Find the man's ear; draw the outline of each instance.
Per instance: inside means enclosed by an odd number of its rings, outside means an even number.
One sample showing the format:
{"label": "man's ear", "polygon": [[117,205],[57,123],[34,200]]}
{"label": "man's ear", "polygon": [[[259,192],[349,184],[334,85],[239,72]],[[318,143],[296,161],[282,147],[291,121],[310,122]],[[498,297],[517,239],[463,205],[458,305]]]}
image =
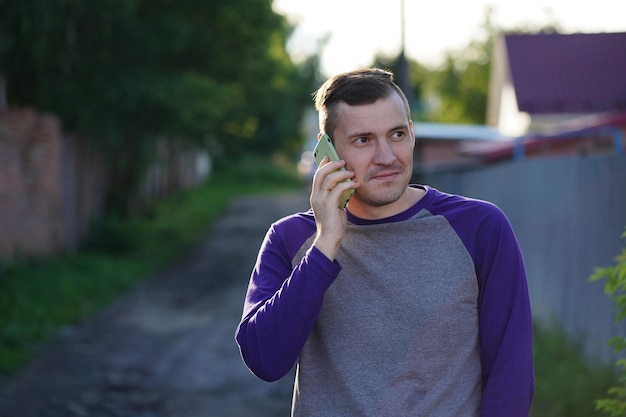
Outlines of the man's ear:
{"label": "man's ear", "polygon": [[320,131],[317,136],[317,140],[319,141],[323,135]]}

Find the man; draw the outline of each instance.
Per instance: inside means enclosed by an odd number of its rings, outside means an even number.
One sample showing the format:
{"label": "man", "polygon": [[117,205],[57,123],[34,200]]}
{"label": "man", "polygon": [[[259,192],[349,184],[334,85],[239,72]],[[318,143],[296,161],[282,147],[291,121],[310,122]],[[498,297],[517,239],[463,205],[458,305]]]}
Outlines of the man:
{"label": "man", "polygon": [[[443,193],[428,186],[410,185],[415,141],[408,102],[388,71],[364,69],[332,77],[316,93],[316,107],[319,112],[321,134],[329,134],[342,161],[323,160],[314,177],[310,196],[311,210],[281,219],[270,227],[253,270],[236,338],[244,361],[254,374],[268,382],[281,378],[297,363],[292,409],[292,416],[356,416],[501,417],[528,416],[534,388],[531,314],[523,260],[514,234],[504,214],[494,204]],[[338,208],[340,194],[349,188],[356,189],[345,211]]]}

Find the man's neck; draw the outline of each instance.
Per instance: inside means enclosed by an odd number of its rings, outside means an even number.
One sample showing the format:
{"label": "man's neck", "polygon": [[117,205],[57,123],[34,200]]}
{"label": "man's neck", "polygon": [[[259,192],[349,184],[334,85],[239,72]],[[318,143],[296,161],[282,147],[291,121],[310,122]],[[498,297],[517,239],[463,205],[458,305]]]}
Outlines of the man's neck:
{"label": "man's neck", "polygon": [[407,188],[400,198],[394,202],[390,204],[382,206],[375,206],[363,204],[356,198],[354,196],[347,207],[351,214],[362,219],[371,220],[376,220],[391,217],[408,209],[420,200],[427,193],[423,188],[408,187]]}

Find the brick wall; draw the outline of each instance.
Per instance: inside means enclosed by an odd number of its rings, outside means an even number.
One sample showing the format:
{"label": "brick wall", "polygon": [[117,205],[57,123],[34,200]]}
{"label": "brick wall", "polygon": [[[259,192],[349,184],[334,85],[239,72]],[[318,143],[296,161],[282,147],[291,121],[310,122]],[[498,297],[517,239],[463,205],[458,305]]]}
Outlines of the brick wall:
{"label": "brick wall", "polygon": [[60,155],[61,133],[59,121],[54,116],[42,115],[30,108],[0,110],[0,256],[4,257],[25,254],[41,255],[61,252],[64,247],[61,200]]}
{"label": "brick wall", "polygon": [[91,220],[103,212],[108,175],[105,161],[98,149],[88,141],[63,134],[61,123],[56,117],[39,113],[31,108],[11,108],[0,110],[0,258],[27,257],[40,257],[75,250],[87,235]]}
{"label": "brick wall", "polygon": [[105,197],[109,182],[108,164],[101,151],[91,142],[83,138],[71,135],[63,135],[61,151],[62,149],[61,163],[63,222],[65,241],[65,249],[69,251],[76,250],[88,235],[91,220],[103,214],[105,206]]}
{"label": "brick wall", "polygon": [[[95,144],[85,138],[64,134],[60,121],[54,116],[42,114],[31,108],[0,109],[0,259],[19,256],[38,257],[76,250],[87,236],[91,221],[103,214],[105,207],[105,197],[109,183],[109,166],[104,155]],[[202,184],[210,172],[210,158],[205,151],[188,147],[164,139],[156,141],[155,161],[148,169],[134,199],[134,204],[138,207],[182,189],[193,188]]]}

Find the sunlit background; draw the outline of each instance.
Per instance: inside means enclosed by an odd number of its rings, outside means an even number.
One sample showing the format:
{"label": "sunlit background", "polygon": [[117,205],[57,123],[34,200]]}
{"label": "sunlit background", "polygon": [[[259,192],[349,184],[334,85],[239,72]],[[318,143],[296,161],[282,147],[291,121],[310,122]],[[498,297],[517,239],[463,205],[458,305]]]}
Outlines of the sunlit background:
{"label": "sunlit background", "polygon": [[316,51],[327,36],[327,42],[322,53],[322,70],[328,75],[371,64],[375,54],[398,55],[401,43],[401,13],[403,1],[405,13],[405,41],[407,57],[418,61],[422,64],[438,65],[446,53],[463,48],[473,39],[485,40],[484,24],[489,14],[493,26],[507,30],[514,29],[534,30],[551,24],[560,26],[562,33],[581,32],[613,32],[626,31],[626,3],[616,0],[581,1],[555,0],[498,1],[480,0],[446,0],[438,1],[398,0],[357,2],[349,0],[321,0],[313,2],[297,0],[274,0],[274,10],[287,16],[297,27],[288,46],[290,52],[296,60]]}

